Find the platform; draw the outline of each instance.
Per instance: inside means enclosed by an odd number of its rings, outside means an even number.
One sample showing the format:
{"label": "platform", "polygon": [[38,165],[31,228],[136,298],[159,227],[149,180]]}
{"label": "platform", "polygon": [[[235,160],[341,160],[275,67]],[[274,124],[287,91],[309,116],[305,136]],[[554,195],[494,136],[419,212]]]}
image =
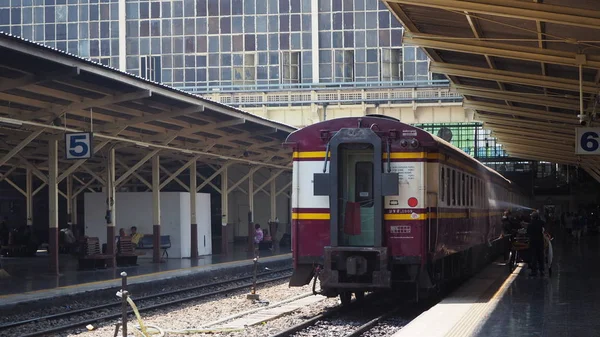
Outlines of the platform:
{"label": "platform", "polygon": [[530,277],[527,265],[522,265],[510,275],[503,263],[496,263],[489,266],[438,304],[422,314],[394,335],[396,337],[407,337],[426,336],[430,337],[445,336],[477,337],[534,336],[552,337],[557,336],[574,336],[583,337],[600,335],[600,320],[597,319],[600,308],[600,272],[600,236],[582,237],[582,243],[576,244],[558,238],[554,240],[555,259],[552,277]]}
{"label": "platform", "polygon": [[[252,264],[254,260],[242,249],[236,249],[229,255],[212,255],[202,256],[197,259],[167,259],[162,263],[157,264],[148,259],[138,259],[138,266],[102,269],[87,271],[77,271],[77,258],[67,255],[60,255],[60,276],[54,276],[47,273],[48,267],[48,256],[42,256],[27,258],[2,258],[3,267],[12,275],[7,279],[0,279],[0,306],[12,304],[24,301],[43,299],[59,295],[67,295],[119,286],[121,281],[119,276],[122,271],[128,272],[128,284],[141,283],[211,271],[238,267]],[[288,250],[282,249],[279,255],[261,251],[260,261],[264,263],[282,261],[292,258]]]}

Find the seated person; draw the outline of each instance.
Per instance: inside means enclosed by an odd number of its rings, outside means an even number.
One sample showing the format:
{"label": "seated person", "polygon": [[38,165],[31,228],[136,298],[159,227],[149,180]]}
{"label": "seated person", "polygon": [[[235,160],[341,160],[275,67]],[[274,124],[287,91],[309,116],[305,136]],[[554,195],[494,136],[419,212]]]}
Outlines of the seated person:
{"label": "seated person", "polygon": [[137,228],[136,226],[132,226],[131,229],[131,239],[132,243],[134,246],[134,248],[137,248],[139,244],[140,239],[143,237],[143,234],[137,232]]}

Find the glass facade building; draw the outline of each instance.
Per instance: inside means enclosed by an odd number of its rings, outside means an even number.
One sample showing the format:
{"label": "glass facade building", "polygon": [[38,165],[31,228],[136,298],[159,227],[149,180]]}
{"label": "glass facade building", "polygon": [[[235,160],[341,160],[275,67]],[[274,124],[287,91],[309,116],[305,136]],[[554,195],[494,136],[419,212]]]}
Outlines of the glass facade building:
{"label": "glass facade building", "polygon": [[375,0],[108,0],[0,0],[0,30],[38,42],[135,74],[176,87],[199,88],[222,86],[287,85],[297,83],[375,83],[395,81],[424,81],[432,79],[426,55],[416,47],[402,45],[403,28],[382,2]]}

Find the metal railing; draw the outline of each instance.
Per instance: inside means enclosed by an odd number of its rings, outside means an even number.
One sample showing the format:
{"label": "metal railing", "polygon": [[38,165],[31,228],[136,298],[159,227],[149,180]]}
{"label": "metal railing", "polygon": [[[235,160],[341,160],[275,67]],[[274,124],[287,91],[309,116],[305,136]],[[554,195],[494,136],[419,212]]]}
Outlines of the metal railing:
{"label": "metal railing", "polygon": [[223,87],[214,87],[211,91],[207,91],[200,87],[180,87],[180,88],[228,105],[249,107],[266,105],[275,106],[282,105],[331,104],[390,103],[394,104],[421,103],[451,103],[462,102],[462,96],[457,93],[451,92],[447,81],[433,80],[429,81],[377,82],[353,83],[286,84],[282,85],[273,85],[264,87],[260,85],[254,86],[235,87],[231,86]]}

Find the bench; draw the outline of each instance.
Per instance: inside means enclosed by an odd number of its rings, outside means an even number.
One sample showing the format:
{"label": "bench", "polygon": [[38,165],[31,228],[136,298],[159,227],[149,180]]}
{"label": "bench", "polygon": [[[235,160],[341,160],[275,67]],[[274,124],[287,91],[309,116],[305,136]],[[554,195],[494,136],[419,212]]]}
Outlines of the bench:
{"label": "bench", "polygon": [[[149,250],[154,248],[154,242],[153,235],[149,234],[148,235],[144,235],[140,240],[138,244],[138,249],[147,249]],[[161,235],[160,238],[160,247],[163,251],[162,256],[166,256],[168,259],[168,252],[167,250],[172,247],[171,246],[170,235]]]}
{"label": "bench", "polygon": [[142,252],[136,252],[133,244],[130,237],[120,237],[118,243],[118,249],[116,257],[116,262],[118,267],[127,266],[137,266],[137,258],[141,255],[146,255]]}
{"label": "bench", "polygon": [[83,243],[83,249],[81,250],[83,254],[79,258],[79,270],[92,269],[98,269],[96,268],[104,269],[107,267],[108,261],[112,258],[110,255],[102,254],[100,252],[100,240],[96,237],[87,237]]}

